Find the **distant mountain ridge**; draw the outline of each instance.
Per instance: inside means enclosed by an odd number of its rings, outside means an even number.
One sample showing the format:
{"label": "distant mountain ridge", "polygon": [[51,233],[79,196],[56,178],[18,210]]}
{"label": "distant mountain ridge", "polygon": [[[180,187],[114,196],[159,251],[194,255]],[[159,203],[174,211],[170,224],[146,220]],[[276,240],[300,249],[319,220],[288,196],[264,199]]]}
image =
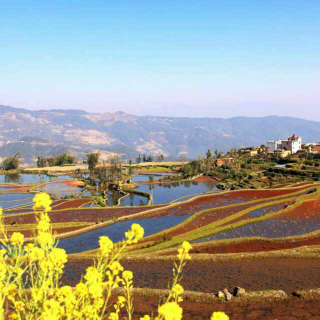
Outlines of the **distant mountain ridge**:
{"label": "distant mountain ridge", "polygon": [[202,155],[209,149],[213,150],[226,151],[233,147],[237,148],[265,144],[269,140],[282,139],[295,133],[303,137],[303,142],[320,141],[320,123],[318,122],[289,117],[270,116],[261,118],[235,117],[227,119],[217,118],[158,117],[152,116],[138,116],[127,114],[123,112],[90,113],[82,110],[60,110],[62,109],[32,111],[25,109],[0,105],[0,159],[20,152],[26,162],[31,163],[39,155],[47,156],[64,151],[73,153],[80,158],[84,157],[86,153],[95,150],[100,150],[105,156],[120,153],[125,158],[134,158],[139,154],[160,154],[176,156],[181,153],[186,153],[187,157],[192,158]]}

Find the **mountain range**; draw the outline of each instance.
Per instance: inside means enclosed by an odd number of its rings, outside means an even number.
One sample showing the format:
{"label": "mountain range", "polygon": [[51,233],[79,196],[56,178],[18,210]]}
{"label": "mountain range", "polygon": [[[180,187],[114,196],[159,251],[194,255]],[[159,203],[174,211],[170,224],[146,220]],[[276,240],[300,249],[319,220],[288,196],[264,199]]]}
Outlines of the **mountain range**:
{"label": "mountain range", "polygon": [[123,112],[90,113],[82,110],[59,110],[61,109],[32,111],[24,109],[0,105],[0,158],[4,158],[20,152],[25,164],[33,165],[37,156],[49,156],[67,152],[74,154],[80,159],[84,158],[86,153],[99,150],[105,159],[115,154],[121,154],[124,159],[135,159],[139,154],[156,155],[162,154],[166,157],[176,157],[180,154],[184,154],[189,158],[195,158],[200,155],[204,155],[208,149],[226,151],[233,147],[237,148],[265,144],[268,140],[283,139],[294,133],[302,137],[303,143],[320,141],[320,123],[313,121],[290,117],[270,116],[257,118],[243,117],[233,117],[228,119],[216,118],[162,117],[129,115]]}

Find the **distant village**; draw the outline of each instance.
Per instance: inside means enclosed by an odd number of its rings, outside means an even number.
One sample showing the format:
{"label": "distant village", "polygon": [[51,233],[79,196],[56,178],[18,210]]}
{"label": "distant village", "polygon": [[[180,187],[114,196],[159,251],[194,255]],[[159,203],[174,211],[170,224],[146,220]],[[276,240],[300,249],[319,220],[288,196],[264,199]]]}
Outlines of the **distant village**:
{"label": "distant village", "polygon": [[[311,155],[315,158],[320,158],[320,142],[302,144],[302,137],[295,134],[288,137],[284,140],[278,140],[268,141],[267,145],[255,146],[251,147],[241,148],[238,151],[242,156],[247,157],[254,157],[273,158],[284,159],[294,155],[304,157]],[[219,167],[224,165],[229,162],[233,162],[232,152],[230,152],[226,155],[220,152],[220,157],[216,161],[216,166]]]}

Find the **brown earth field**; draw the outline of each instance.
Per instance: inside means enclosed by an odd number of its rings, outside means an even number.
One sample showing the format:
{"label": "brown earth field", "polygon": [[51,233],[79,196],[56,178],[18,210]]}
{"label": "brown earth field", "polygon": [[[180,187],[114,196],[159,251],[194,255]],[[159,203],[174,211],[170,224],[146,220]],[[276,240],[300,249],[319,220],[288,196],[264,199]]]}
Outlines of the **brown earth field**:
{"label": "brown earth field", "polygon": [[[52,223],[71,222],[89,222],[93,223],[100,222],[103,220],[107,220],[116,217],[116,218],[126,216],[137,213],[152,209],[150,207],[121,207],[117,208],[95,209],[96,208],[89,209],[78,209],[59,211],[53,211],[49,212],[49,216]],[[13,221],[17,224],[29,224],[36,223],[36,215],[32,213],[31,214],[19,215],[15,216],[7,215],[4,216],[4,220],[5,224],[9,224],[13,222]],[[84,199],[73,200],[76,201],[81,201]]]}
{"label": "brown earth field", "polygon": [[[272,290],[283,290],[289,294],[301,289],[312,289],[320,287],[320,259],[292,258],[255,258],[257,259],[237,260],[225,262],[203,261],[189,261],[184,269],[181,284],[187,290],[210,293],[215,293],[227,287],[230,292],[236,286],[240,286],[249,291]],[[184,319],[209,319],[213,311],[224,311],[229,315],[231,320],[268,319],[320,319],[320,300],[304,300],[291,297],[285,300],[277,301],[233,302],[229,303],[221,302],[211,303],[186,301],[182,303],[184,310]],[[172,277],[173,261],[156,261],[121,261],[124,268],[134,272],[134,287],[140,288],[167,289],[168,282]],[[71,260],[66,267],[66,274],[61,282],[72,285],[77,283],[87,267],[93,263],[89,260],[75,261]],[[137,318],[158,308],[158,299],[153,297],[134,297],[134,306]]]}
{"label": "brown earth field", "polygon": [[[210,293],[215,293],[227,288],[231,291],[234,287],[239,286],[244,288],[248,291],[273,290],[283,290],[289,294],[297,290],[305,289],[306,290],[320,287],[320,258],[295,258],[257,257],[253,259],[248,258],[226,261],[194,260],[189,261],[184,268],[181,284],[186,290]],[[172,279],[172,274],[173,262],[164,260],[124,260],[121,262],[125,269],[130,270],[134,273],[134,286],[140,288],[147,288],[168,289],[168,280]],[[78,282],[81,276],[92,263],[90,259],[77,260],[71,259],[67,264],[63,282],[72,285]]]}
{"label": "brown earth field", "polygon": [[[284,300],[269,302],[242,302],[220,303],[207,303],[203,302],[183,301],[181,305],[183,309],[183,320],[210,320],[213,311],[224,311],[230,318],[230,320],[274,320],[278,319],[285,320],[320,320],[320,300],[301,300],[297,298],[290,298]],[[135,296],[133,301],[135,313],[133,319],[137,320],[144,315],[157,310],[159,301],[156,297],[139,297]]]}
{"label": "brown earth field", "polygon": [[[269,251],[291,249],[301,247],[303,246],[320,245],[320,236],[315,236],[317,237],[313,237],[296,240],[283,240],[275,241],[259,240],[238,242],[234,241],[234,243],[222,244],[220,245],[216,243],[211,245],[209,244],[199,245],[195,245],[191,252],[191,253],[198,254],[203,253],[208,254],[231,253],[259,252],[265,252]],[[164,254],[168,255],[171,253],[167,252]],[[161,251],[157,254],[161,255]]]}

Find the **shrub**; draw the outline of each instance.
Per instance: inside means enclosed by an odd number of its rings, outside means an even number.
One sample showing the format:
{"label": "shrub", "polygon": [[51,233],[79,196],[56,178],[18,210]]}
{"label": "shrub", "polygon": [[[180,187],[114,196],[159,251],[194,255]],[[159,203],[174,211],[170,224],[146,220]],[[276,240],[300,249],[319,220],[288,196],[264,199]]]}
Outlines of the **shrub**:
{"label": "shrub", "polygon": [[2,166],[3,170],[7,170],[7,171],[11,170],[15,170],[18,169],[19,165],[19,160],[20,156],[21,155],[17,154],[15,156],[7,158],[3,161]]}
{"label": "shrub", "polygon": [[[2,246],[0,253],[0,319],[32,319],[51,320],[66,319],[119,320],[121,308],[126,311],[127,315],[126,319],[131,320],[133,315],[133,272],[124,269],[118,261],[129,245],[136,243],[144,236],[144,230],[139,224],[133,224],[130,231],[125,233],[125,240],[116,245],[106,236],[101,236],[99,242],[100,248],[99,255],[93,266],[87,268],[86,273],[79,283],[73,289],[69,286],[59,286],[64,267],[67,260],[67,255],[64,249],[57,248],[57,244],[53,235],[48,214],[52,202],[48,194],[41,193],[34,196],[34,209],[38,216],[37,233],[33,243],[24,244],[25,240],[23,234],[14,232],[9,239],[3,221],[2,211],[0,208],[0,230]],[[185,291],[179,283],[183,268],[190,257],[189,252],[192,247],[188,242],[183,242],[178,251],[179,262],[175,264],[173,271],[173,279],[170,291],[164,302],[159,305],[156,320],[181,320],[183,311],[179,304],[182,300],[181,294]],[[110,300],[112,292],[117,287],[123,287],[123,294],[112,304]],[[216,312],[212,314],[211,320],[228,320],[228,316],[221,312]],[[148,314],[139,319],[148,320],[152,319]]]}

